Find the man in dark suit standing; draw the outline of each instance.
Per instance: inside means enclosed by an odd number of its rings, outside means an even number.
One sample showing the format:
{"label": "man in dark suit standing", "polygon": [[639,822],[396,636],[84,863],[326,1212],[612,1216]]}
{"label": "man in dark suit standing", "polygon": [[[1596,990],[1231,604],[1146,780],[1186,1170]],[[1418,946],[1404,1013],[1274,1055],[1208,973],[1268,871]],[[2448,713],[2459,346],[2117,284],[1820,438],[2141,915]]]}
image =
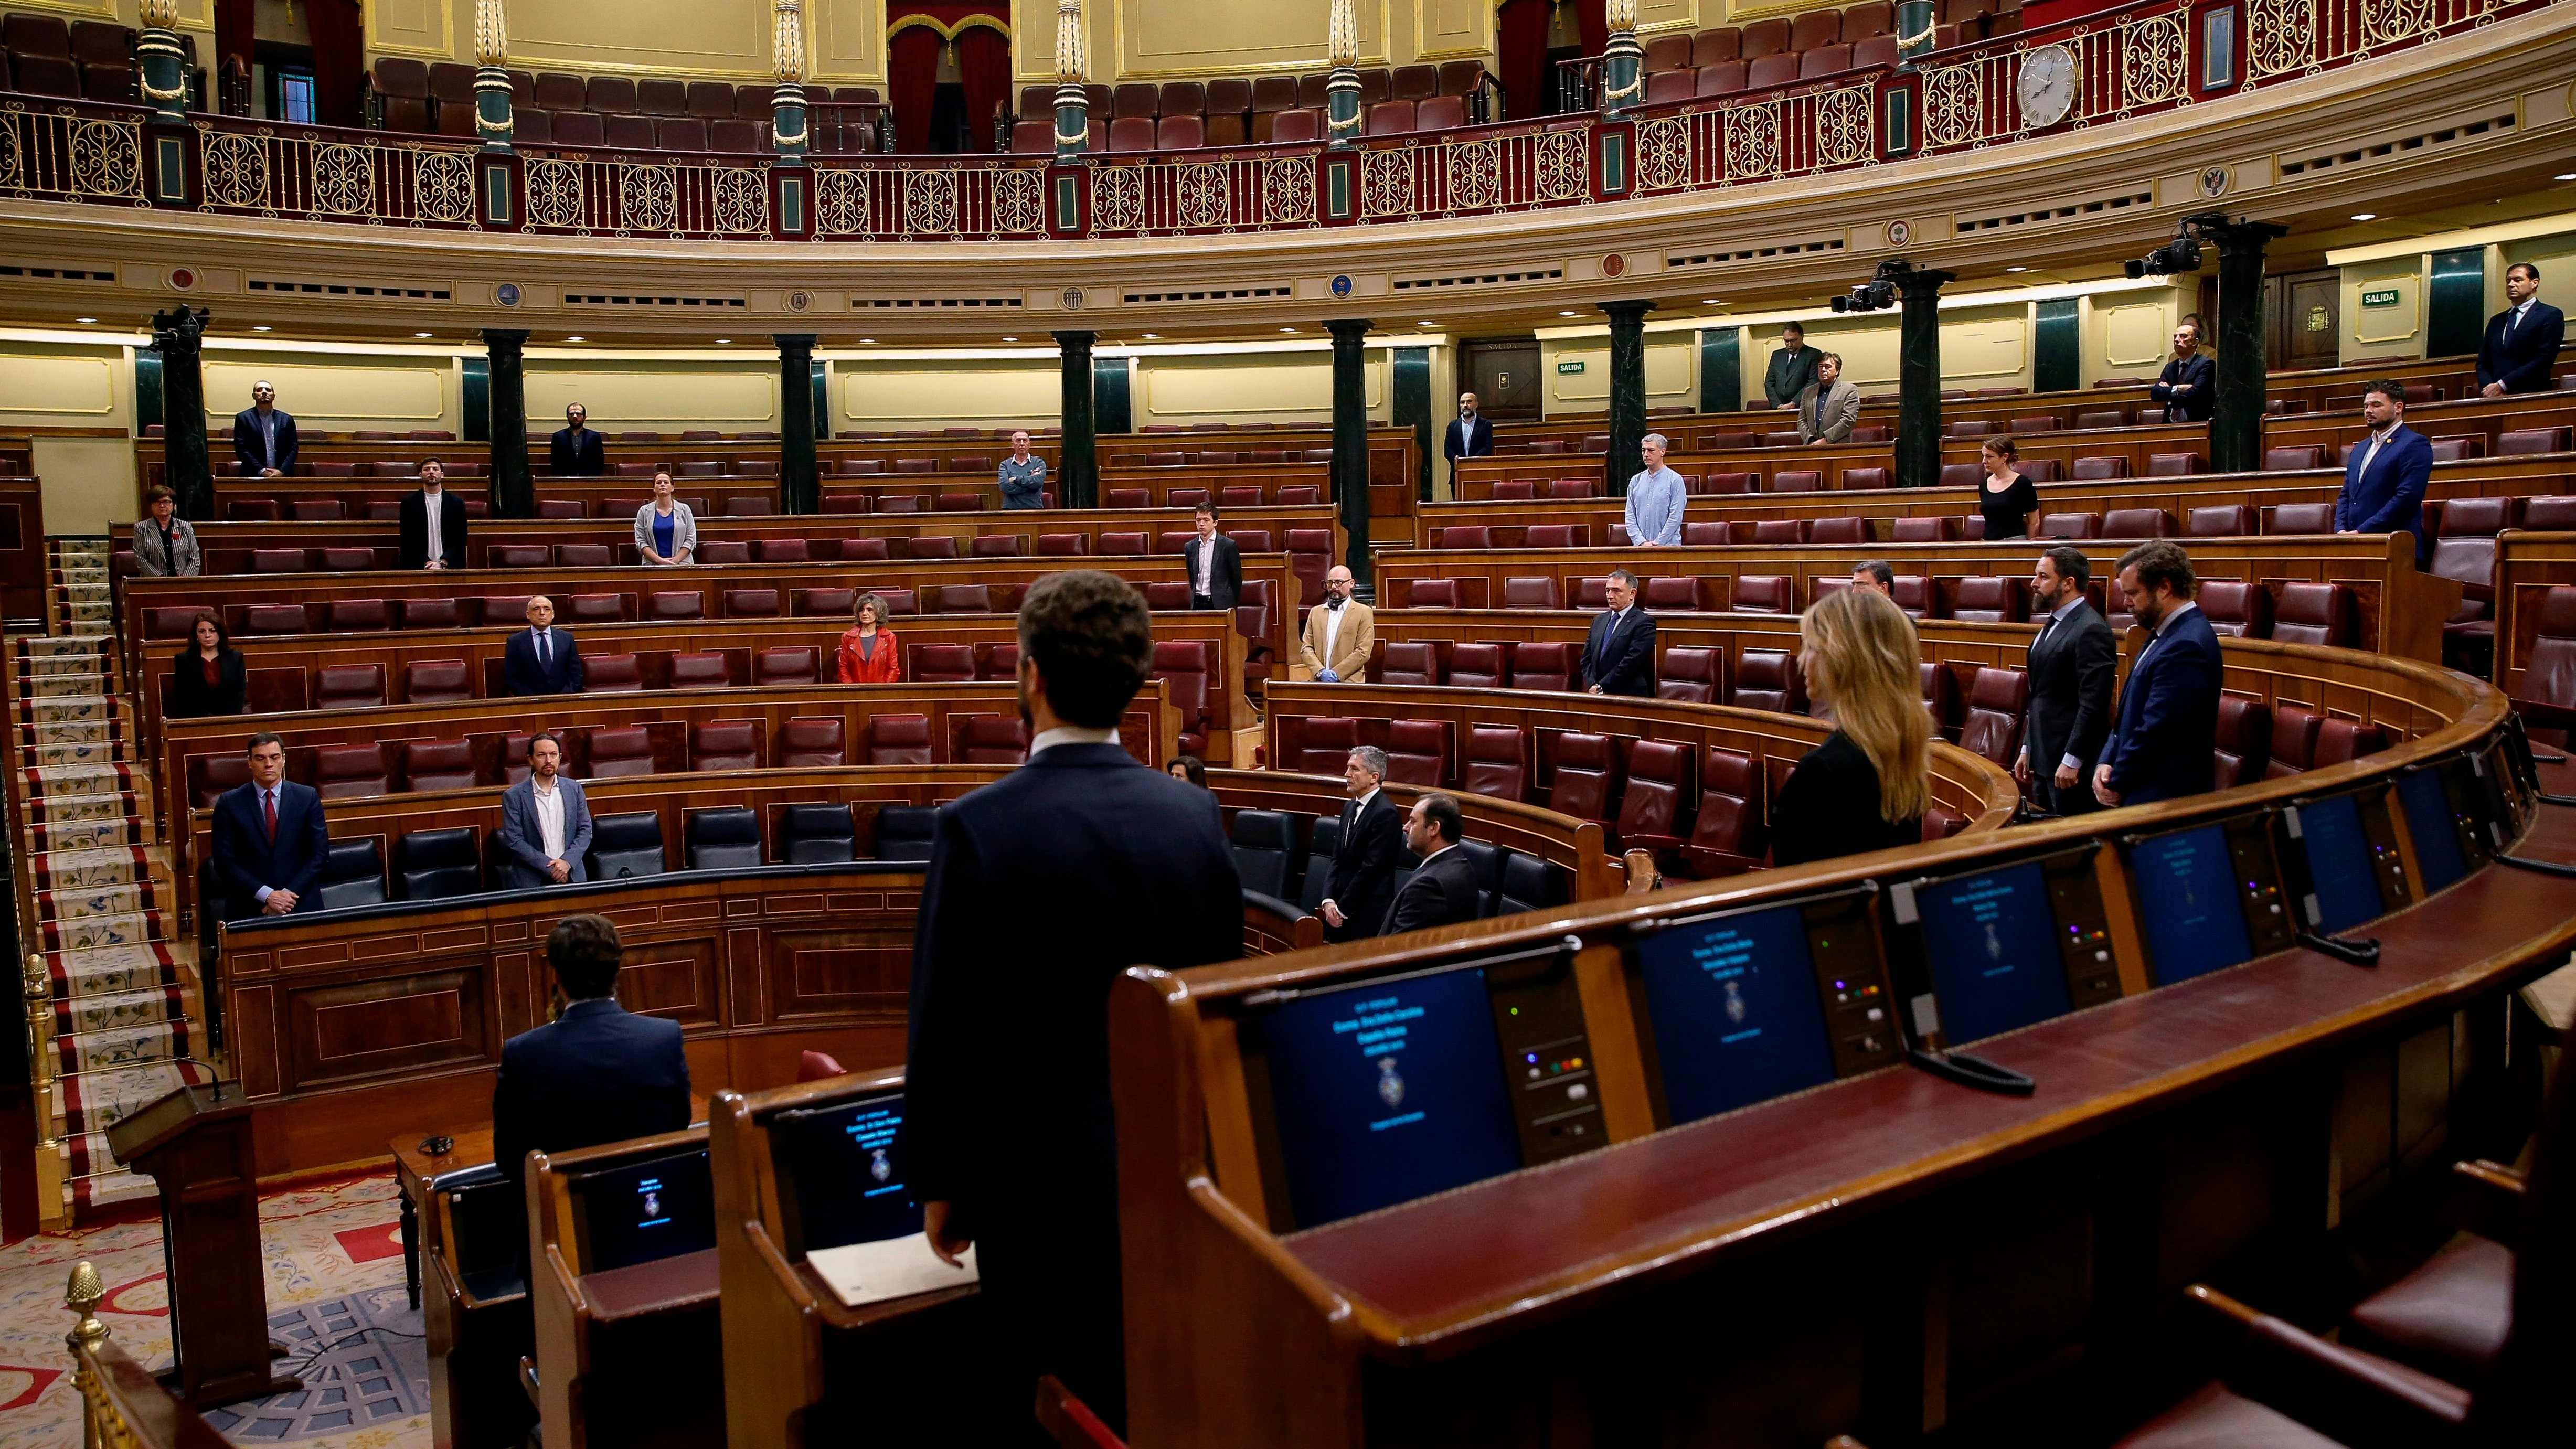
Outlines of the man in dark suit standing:
{"label": "man in dark suit standing", "polygon": [[2554,367],[2564,341],[2564,318],[2561,310],[2537,300],[2539,274],[2535,265],[2524,261],[2508,268],[2505,281],[2510,305],[2489,322],[2479,353],[2478,374],[2482,398],[2545,391],[2555,388]]}
{"label": "man in dark suit standing", "polygon": [[1347,802],[1343,810],[1328,891],[1319,906],[1328,943],[1372,937],[1383,924],[1395,891],[1395,877],[1403,844],[1402,816],[1381,787],[1389,764],[1383,749],[1361,745],[1348,752],[1345,770]]}
{"label": "man in dark suit standing", "polygon": [[264,378],[253,383],[254,406],[236,414],[232,438],[242,474],[257,477],[279,477],[292,473],[298,450],[297,424],[291,415],[274,406],[276,391],[273,384]]}
{"label": "man in dark suit standing", "polygon": [[904,1145],[929,1244],[947,1261],[974,1246],[984,1305],[995,1326],[990,1402],[977,1406],[996,1434],[1025,1434],[1037,1377],[1052,1373],[1115,1429],[1125,1421],[1115,1139],[1105,1018],[1111,983],[1134,964],[1174,969],[1240,958],[1244,944],[1241,886],[1212,796],[1131,757],[1118,742],[1118,720],[1149,672],[1153,639],[1142,595],[1126,580],[1093,570],[1050,573],[1030,588],[1018,614],[1020,710],[1033,735],[1026,765],[940,809],[915,932]]}
{"label": "man in dark suit standing", "polygon": [[493,1094],[494,1163],[512,1180],[520,1179],[529,1151],[553,1153],[684,1129],[692,1118],[689,1071],[678,1022],[628,1013],[614,997],[623,949],[614,924],[597,914],[568,915],[553,927],[545,943],[546,957],[566,1001],[553,1021],[506,1041]]}
{"label": "man in dark suit standing", "polygon": [[1404,842],[1423,861],[1398,890],[1378,935],[1471,921],[1480,917],[1481,893],[1473,862],[1464,851],[1453,849],[1463,837],[1463,814],[1456,798],[1437,792],[1421,796],[1404,822]]}
{"label": "man in dark suit standing", "polygon": [[1478,414],[1479,400],[1474,392],[1462,392],[1458,400],[1458,415],[1448,427],[1443,441],[1443,457],[1453,464],[1461,458],[1490,456],[1493,450],[1494,438],[1493,425]]}
{"label": "man in dark suit standing", "polygon": [[285,756],[279,735],[263,732],[252,736],[246,751],[251,780],[219,797],[214,813],[212,855],[226,893],[224,919],[237,920],[322,910],[317,877],[328,848],[327,825],[317,791],[284,778]]}
{"label": "man in dark suit standing", "polygon": [[443,463],[433,458],[422,462],[420,476],[423,487],[400,501],[398,524],[401,566],[408,569],[440,570],[463,567],[466,556],[466,518],[462,500],[445,492]]}
{"label": "man in dark suit standing", "polygon": [[2032,586],[2034,608],[2041,613],[2039,634],[2030,647],[2027,663],[2030,696],[2023,737],[2025,751],[2013,763],[2014,774],[2038,805],[2062,816],[2100,808],[2088,785],[2108,733],[2116,678],[2116,643],[2108,624],[2086,598],[2090,562],[2080,549],[2058,546],[2045,552],[2037,565]]}
{"label": "man in dark suit standing", "polygon": [[552,433],[550,441],[550,474],[560,477],[596,477],[606,474],[603,435],[586,427],[586,406],[575,402],[566,408],[567,427]]}
{"label": "man in dark suit standing", "polygon": [[2118,584],[2137,624],[2152,634],[2138,652],[2119,702],[2117,725],[2093,774],[2094,795],[2105,806],[2147,803],[2209,792],[2215,785],[2215,729],[2224,665],[2217,636],[2192,600],[2197,584],[2188,553],[2171,540],[2152,540],[2129,551],[2119,560]]}
{"label": "man in dark suit standing", "polygon": [[1769,406],[1776,409],[1796,409],[1800,392],[1817,381],[1818,353],[1805,347],[1803,326],[1791,321],[1782,328],[1782,348],[1773,353],[1766,366],[1765,397]]}
{"label": "man in dark suit standing", "polygon": [[1242,579],[1239,547],[1230,539],[1217,533],[1217,513],[1212,504],[1200,503],[1194,513],[1196,536],[1184,544],[1184,556],[1188,566],[1192,609],[1234,609],[1241,594]]}
{"label": "man in dark suit standing", "polygon": [[2408,533],[2415,536],[2419,566],[2430,554],[2422,537],[2421,503],[2429,482],[2432,454],[2429,439],[2404,425],[2404,389],[2397,381],[2377,381],[2366,385],[2362,409],[2371,433],[2346,463],[2346,482],[2334,508],[2337,533]]}
{"label": "man in dark suit standing", "polygon": [[2173,335],[2173,351],[2150,391],[2152,401],[2165,406],[2168,422],[2206,422],[2214,412],[2214,361],[2200,352],[2198,322],[2188,319],[2178,325]]}
{"label": "man in dark suit standing", "polygon": [[1622,568],[1610,574],[1606,590],[1607,610],[1591,622],[1583,657],[1583,674],[1591,694],[1652,697],[1655,691],[1654,675],[1656,623],[1636,601],[1639,582],[1635,574]]}
{"label": "man in dark suit standing", "polygon": [[569,631],[552,627],[555,609],[547,595],[534,595],[527,602],[526,613],[529,629],[512,634],[505,644],[504,679],[507,692],[515,697],[580,693],[586,674],[574,637]]}

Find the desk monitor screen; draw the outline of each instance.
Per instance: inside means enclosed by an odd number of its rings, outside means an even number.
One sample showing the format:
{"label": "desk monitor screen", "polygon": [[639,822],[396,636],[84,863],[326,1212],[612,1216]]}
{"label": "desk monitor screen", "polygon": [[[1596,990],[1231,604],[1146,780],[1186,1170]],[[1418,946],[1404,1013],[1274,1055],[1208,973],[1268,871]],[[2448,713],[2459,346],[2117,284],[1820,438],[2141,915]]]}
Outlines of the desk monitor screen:
{"label": "desk monitor screen", "polygon": [[2070,1011],[2074,1005],[2043,866],[2035,861],[1936,882],[1915,889],[1922,939],[1945,1034],[1954,1045],[1997,1035]]}
{"label": "desk monitor screen", "polygon": [[1298,995],[1250,1019],[1266,1062],[1279,1157],[1295,1226],[1311,1227],[1511,1172],[1523,1166],[1523,1151],[1484,968],[1465,967]]}
{"label": "desk monitor screen", "polygon": [[2412,771],[2398,776],[2397,789],[2425,891],[2435,893],[2455,883],[2466,875],[2468,866],[2459,838],[2459,823],[2439,767]]}
{"label": "desk monitor screen", "polygon": [[2136,892],[2136,909],[2157,985],[2167,985],[2235,965],[2292,945],[2295,928],[2284,907],[2277,862],[2272,856],[2264,816],[2254,816],[2150,837],[2130,843],[2127,854]]}
{"label": "desk monitor screen", "polygon": [[1677,1125],[1823,1084],[1834,1077],[1834,1062],[1801,912],[1792,905],[1741,912],[1674,926],[1642,940],[1637,947],[1670,1121]]}
{"label": "desk monitor screen", "polygon": [[579,1175],[569,1184],[580,1205],[584,1272],[599,1272],[711,1248],[715,1242],[709,1150],[701,1147],[662,1158]]}
{"label": "desk monitor screen", "polygon": [[2292,817],[2297,838],[2303,842],[2308,869],[2309,895],[2301,907],[2316,929],[2333,935],[2386,913],[2380,879],[2388,863],[2366,829],[2358,795],[2346,794],[2300,803]]}
{"label": "desk monitor screen", "polygon": [[816,1108],[781,1110],[769,1119],[772,1160],[778,1181],[787,1252],[796,1258],[817,1249],[906,1236],[921,1230],[922,1210],[909,1189],[899,1134],[904,1114],[904,1096],[898,1091]]}

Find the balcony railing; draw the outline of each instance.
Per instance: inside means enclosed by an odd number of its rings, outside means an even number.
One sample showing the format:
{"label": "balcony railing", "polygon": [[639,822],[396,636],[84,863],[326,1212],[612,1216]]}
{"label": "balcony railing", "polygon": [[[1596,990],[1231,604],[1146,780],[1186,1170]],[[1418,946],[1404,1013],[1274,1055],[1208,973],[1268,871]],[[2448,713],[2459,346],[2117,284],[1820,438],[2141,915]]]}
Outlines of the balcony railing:
{"label": "balcony railing", "polygon": [[[895,241],[1123,238],[1385,224],[1492,214],[1738,185],[1983,146],[2200,103],[2462,33],[2554,0],[2160,0],[1936,52],[1907,67],[1850,71],[1763,91],[1636,108],[1609,120],[1592,113],[1366,140],[1349,152],[1303,143],[1095,157],[1073,166],[1034,156],[819,155],[797,168],[770,156],[619,152],[536,145],[502,156],[449,140],[195,115],[171,128],[128,106],[0,96],[0,197],[332,222],[618,237]],[[2021,114],[2015,84],[2030,54],[2051,45],[2070,52],[2076,84],[2068,111],[2041,129]],[[162,175],[176,156],[187,174]]]}

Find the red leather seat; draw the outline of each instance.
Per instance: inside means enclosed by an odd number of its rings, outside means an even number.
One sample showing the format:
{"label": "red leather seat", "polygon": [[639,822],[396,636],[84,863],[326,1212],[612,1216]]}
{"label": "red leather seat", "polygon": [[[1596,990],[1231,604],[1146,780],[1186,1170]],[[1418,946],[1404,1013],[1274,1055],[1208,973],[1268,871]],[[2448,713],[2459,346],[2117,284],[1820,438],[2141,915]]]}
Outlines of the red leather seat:
{"label": "red leather seat", "polygon": [[632,653],[610,653],[585,657],[583,693],[634,692],[643,690],[643,682],[636,655]]}
{"label": "red leather seat", "polygon": [[1867,520],[1855,517],[1814,519],[1807,531],[1807,542],[1819,545],[1841,545],[1866,544],[1869,540]]}
{"label": "red leather seat", "polygon": [[250,604],[243,609],[241,625],[235,632],[247,635],[279,635],[304,633],[308,628],[308,611],[303,604]]}
{"label": "red leather seat", "polygon": [[2261,583],[2242,580],[2204,579],[2198,582],[2196,601],[2216,634],[2228,637],[2270,638],[2272,629],[2272,602],[2270,592]]}
{"label": "red leather seat", "polygon": [[2271,779],[2304,772],[2315,767],[2317,742],[2326,718],[2306,705],[2284,702],[2273,706],[2269,739],[2269,761],[2262,778]]}
{"label": "red leather seat", "polygon": [[1598,576],[1576,578],[1572,604],[1573,608],[1586,611],[1599,611],[1607,608],[1607,596],[1608,576]]}
{"label": "red leather seat", "polygon": [[2145,474],[2150,477],[2197,475],[2205,470],[2201,456],[2194,452],[2177,453],[2154,453],[2149,455]]}
{"label": "red leather seat", "polygon": [[1189,584],[1181,581],[1157,581],[1144,584],[1149,610],[1157,612],[1183,611],[1189,609],[1190,599]]}
{"label": "red leather seat", "polygon": [[843,720],[836,717],[792,717],[782,724],[778,740],[779,763],[782,768],[839,767],[846,763],[846,733]]}
{"label": "red leather seat", "polygon": [[1358,745],[1358,722],[1354,719],[1335,717],[1311,717],[1302,721],[1293,768],[1301,773],[1335,776],[1343,775],[1349,751]]}
{"label": "red leather seat", "polygon": [[2215,787],[2222,789],[2262,779],[2269,760],[2272,723],[2271,707],[2259,701],[2232,694],[2222,694],[2218,708],[2215,739]]}
{"label": "red leather seat", "polygon": [[1546,492],[1548,498],[1554,500],[1572,500],[1585,499],[1597,496],[1598,490],[1597,480],[1585,478],[1557,478],[1549,481]]}
{"label": "red leather seat", "polygon": [[867,726],[867,765],[927,765],[933,762],[929,716],[913,713],[875,715],[869,718]]}
{"label": "red leather seat", "polygon": [[1747,75],[1747,88],[1751,90],[1765,90],[1790,84],[1798,80],[1798,56],[1793,52],[1761,56],[1750,60]]}
{"label": "red leather seat", "polygon": [[1412,579],[1407,592],[1407,608],[1459,608],[1459,593],[1457,581],[1453,579]]}
{"label": "red leather seat", "polygon": [[1554,576],[1507,578],[1504,582],[1503,607],[1514,609],[1539,609],[1554,610],[1562,607],[1561,587]]}
{"label": "red leather seat", "polygon": [[1390,722],[1385,748],[1388,760],[1387,778],[1390,782],[1439,789],[1448,782],[1449,728],[1445,723],[1434,721],[1398,720]]}
{"label": "red leather seat", "polygon": [[812,646],[765,647],[755,652],[753,684],[759,686],[819,683],[819,650]]}
{"label": "red leather seat", "polygon": [[724,618],[775,617],[780,614],[780,595],[778,590],[773,588],[753,589],[726,589],[723,596]]}
{"label": "red leather seat", "polygon": [[1570,732],[1557,736],[1554,742],[1553,779],[1549,795],[1549,809],[1578,819],[1612,823],[1613,801],[1619,786],[1619,763],[1617,745],[1606,735]]}
{"label": "red leather seat", "polygon": [[1392,685],[1436,685],[1441,682],[1436,647],[1428,642],[1389,642],[1384,645],[1380,683]]}
{"label": "red leather seat", "polygon": [[2576,496],[2552,495],[2531,498],[2524,503],[2521,527],[2533,531],[2576,531]]}
{"label": "red leather seat", "polygon": [[713,650],[675,652],[668,657],[667,686],[672,689],[725,688],[732,685],[731,672],[724,653]]}
{"label": "red leather seat", "polygon": [[[306,570],[308,559],[307,551],[301,548],[254,548],[249,551],[250,572],[258,574],[302,572]],[[537,564],[545,562],[546,550],[540,546],[534,549]],[[494,566],[515,566],[498,563]]]}
{"label": "red leather seat", "polygon": [[1564,691],[1570,688],[1575,664],[1575,646],[1567,642],[1551,641],[1525,641],[1512,646],[1510,687],[1523,690]]}
{"label": "red leather seat", "polygon": [[1919,664],[1920,691],[1928,714],[1937,732],[1948,735],[1952,729],[1958,712],[1957,677],[1944,665],[1937,663]]}
{"label": "red leather seat", "polygon": [[1794,652],[1752,648],[1742,652],[1736,664],[1735,681],[1730,701],[1735,706],[1793,714],[1806,714],[1808,704],[1802,671]]}
{"label": "red leather seat", "polygon": [[1494,481],[1492,495],[1496,501],[1526,501],[1536,498],[1540,480],[1524,479],[1507,479]]}
{"label": "red leather seat", "polygon": [[1794,613],[1791,579],[1784,575],[1765,575],[1743,574],[1735,579],[1734,612],[1777,614]]}
{"label": "red leather seat", "polygon": [[794,590],[790,597],[795,615],[845,618],[852,613],[857,592],[855,588],[824,587]]}
{"label": "red leather seat", "polygon": [[1902,543],[1956,541],[1960,535],[1960,520],[1953,517],[1929,517],[1925,518],[1897,518],[1892,521],[1892,541]]}
{"label": "red leather seat", "polygon": [[2251,536],[2257,532],[2258,521],[2254,506],[2242,504],[2193,507],[2189,512],[2187,524],[2188,535],[2194,538]]}
{"label": "red leather seat", "polygon": [[992,613],[989,585],[980,584],[941,584],[934,587],[923,599],[923,613],[928,614]]}
{"label": "red leather seat", "polygon": [[2505,431],[2498,435],[2496,452],[2499,457],[2564,452],[2570,451],[2570,426],[2561,426]]}
{"label": "red leather seat", "polygon": [[689,620],[703,617],[704,595],[696,591],[654,591],[648,596],[646,613],[649,618],[659,620]]}
{"label": "red leather seat", "polygon": [[407,703],[451,703],[471,698],[467,664],[461,660],[421,660],[405,665],[404,695]]}
{"label": "red leather seat", "polygon": [[2160,508],[2108,510],[2103,516],[2101,537],[2112,539],[2149,539],[2173,537],[2176,533],[2175,522],[2171,514]]}
{"label": "red leather seat", "polygon": [[1732,526],[1724,522],[1685,522],[1682,526],[1681,542],[1683,546],[1694,547],[1722,546],[1732,542]]}
{"label": "red leather seat", "polygon": [[752,544],[754,561],[762,563],[801,563],[810,561],[813,555],[809,539],[800,538],[774,538],[754,540]]}
{"label": "red leather seat", "polygon": [[2449,500],[2443,507],[2436,528],[2429,572],[2462,583],[2464,594],[2461,604],[2444,626],[2446,642],[2456,641],[2479,653],[2492,644],[2496,534],[2511,524],[2512,499],[2481,497]]}
{"label": "red leather seat", "polygon": [[332,600],[327,607],[331,629],[335,631],[367,631],[391,628],[391,609],[386,600],[366,598]]}
{"label": "red leather seat", "polygon": [[470,788],[478,783],[473,763],[471,741],[459,740],[415,740],[405,742],[401,748],[400,765],[406,793]]}
{"label": "red leather seat", "polygon": [[2022,731],[2030,695],[2026,670],[1980,666],[1973,680],[1960,733],[1960,745],[2007,769],[2020,750]]}
{"label": "red leather seat", "polygon": [[2306,582],[2286,583],[2276,601],[2272,636],[2274,641],[2348,647],[2354,638],[2355,602],[2351,590],[2341,584]]}
{"label": "red leather seat", "polygon": [[1819,491],[1823,486],[1823,473],[1819,470],[1781,470],[1772,475],[1769,491],[1776,493],[1785,493]]}
{"label": "red leather seat", "polygon": [[2101,515],[2090,512],[2060,512],[2043,514],[2038,533],[2043,538],[2074,540],[2091,540],[2102,536]]}
{"label": "red leather seat", "polygon": [[1528,527],[1523,546],[1530,548],[1577,548],[1589,546],[1589,525],[1556,523],[1558,524],[1533,524]]}
{"label": "red leather seat", "polygon": [[912,681],[923,684],[969,682],[977,678],[973,646],[966,644],[925,644],[912,647],[910,671]]}
{"label": "red leather seat", "polygon": [[1150,506],[1150,490],[1143,488],[1111,488],[1103,491],[1103,506],[1111,508],[1142,508]]}
{"label": "red leather seat", "polygon": [[2025,622],[2028,618],[2028,580],[2011,576],[1972,576],[1959,579],[1951,616],[1956,621],[1984,623]]}
{"label": "red leather seat", "polygon": [[391,794],[391,783],[382,744],[321,745],[314,751],[315,789],[324,800]]}
{"label": "red leather seat", "polygon": [[2535,737],[2564,749],[2572,726],[2576,726],[2576,586],[2552,586],[2543,594],[2521,684],[2513,702]]}
{"label": "red leather seat", "polygon": [[2093,481],[2123,479],[2129,476],[2128,460],[2118,455],[2076,458],[2071,471],[2073,481]]}
{"label": "red leather seat", "polygon": [[[1626,781],[1614,827],[1619,848],[1674,849],[1683,843],[1675,832],[1696,802],[1695,756],[1689,746],[1668,741],[1638,740],[1629,746],[1626,763]],[[1559,740],[1559,767],[1562,780],[1564,739]]]}
{"label": "red leather seat", "polygon": [[1701,755],[1698,801],[1691,835],[1678,851],[1657,853],[1663,871],[1699,879],[1713,879],[1761,867],[1768,848],[1766,822],[1759,804],[1760,766],[1748,753],[1712,747]]}
{"label": "red leather seat", "polygon": [[1497,643],[1461,643],[1452,646],[1449,654],[1447,683],[1452,687],[1469,688],[1500,688],[1505,683],[1505,646]]}
{"label": "red leather seat", "polygon": [[1024,723],[1017,718],[1002,716],[970,716],[962,721],[956,753],[957,762],[972,765],[1016,765],[1026,762],[1028,736]]}
{"label": "red leather seat", "polygon": [[1698,578],[1686,575],[1663,575],[1646,579],[1643,594],[1644,606],[1653,611],[1695,611],[1701,607]]}
{"label": "red leather seat", "polygon": [[314,707],[318,709],[338,709],[379,707],[386,703],[384,667],[380,664],[370,663],[359,665],[336,665],[323,667],[317,671]]}
{"label": "red leather seat", "polygon": [[760,769],[759,746],[759,726],[754,721],[710,721],[691,728],[690,767],[697,771]]}
{"label": "red leather seat", "polygon": [[1469,793],[1516,801],[1527,800],[1530,772],[1530,747],[1526,732],[1517,726],[1473,725],[1470,729],[1461,772],[1461,788]]}
{"label": "red leather seat", "polygon": [[955,537],[943,535],[919,535],[904,540],[904,556],[911,559],[953,559],[959,556]]}
{"label": "red leather seat", "polygon": [[1291,573],[1298,579],[1300,597],[1307,600],[1319,599],[1322,595],[1324,578],[1332,566],[1333,532],[1328,528],[1291,528],[1285,531],[1284,543],[1288,554]]}
{"label": "red leather seat", "polygon": [[2326,449],[2321,445],[2287,445],[2268,448],[2265,453],[2262,472],[2291,471],[2326,467]]}
{"label": "red leather seat", "polygon": [[2320,727],[2315,754],[2315,765],[2319,768],[2345,763],[2387,749],[2388,740],[2384,730],[2352,721],[2328,718]]}
{"label": "red leather seat", "polygon": [[650,737],[642,727],[601,727],[589,733],[589,768],[587,778],[598,779],[649,775],[657,773]]}
{"label": "red leather seat", "polygon": [[2262,532],[2266,535],[2311,534],[2329,534],[2335,532],[2333,504],[2329,503],[2279,504],[2263,509]]}
{"label": "red leather seat", "polygon": [[1702,704],[1722,703],[1727,695],[1723,652],[1714,648],[1683,646],[1673,646],[1665,650],[1658,666],[1657,698]]}
{"label": "red leather seat", "polygon": [[1445,549],[1485,549],[1491,547],[1490,530],[1486,525],[1457,525],[1433,529],[1433,547]]}
{"label": "red leather seat", "polygon": [[1179,713],[1182,731],[1179,752],[1203,757],[1207,735],[1215,728],[1211,715],[1216,673],[1215,644],[1207,641],[1158,641],[1154,646],[1149,677],[1165,680],[1169,698]]}
{"label": "red leather seat", "polygon": [[1924,576],[1899,574],[1892,579],[1890,587],[1891,600],[1910,618],[1919,621],[1933,616],[1935,604],[1934,592],[1929,581]]}
{"label": "red leather seat", "polygon": [[1752,528],[1752,543],[1759,545],[1793,545],[1807,542],[1812,521],[1803,519],[1769,519],[1754,521]]}

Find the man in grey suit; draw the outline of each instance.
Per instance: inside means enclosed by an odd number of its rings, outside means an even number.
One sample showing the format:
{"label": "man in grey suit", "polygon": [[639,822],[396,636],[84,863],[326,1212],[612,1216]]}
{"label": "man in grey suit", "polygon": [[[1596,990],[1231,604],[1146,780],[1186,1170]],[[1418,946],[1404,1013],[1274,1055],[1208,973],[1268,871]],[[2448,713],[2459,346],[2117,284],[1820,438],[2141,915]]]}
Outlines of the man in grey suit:
{"label": "man in grey suit", "polygon": [[1837,353],[1819,353],[1816,365],[1816,381],[1803,388],[1797,396],[1800,438],[1809,445],[1847,442],[1858,417],[1859,400],[1855,385],[1840,379],[1842,361]]}
{"label": "man in grey suit", "polygon": [[588,878],[584,860],[593,836],[593,823],[580,782],[560,775],[562,748],[553,737],[539,733],[528,746],[529,777],[504,791],[502,839],[510,854],[503,873],[512,888],[527,889],[546,885],[585,882]]}
{"label": "man in grey suit", "polygon": [[2030,692],[2022,755],[2015,759],[2012,769],[2035,803],[2062,816],[2099,809],[2089,782],[2110,728],[2116,669],[2116,641],[2106,621],[2086,598],[2090,564],[2081,550],[2069,546],[2049,549],[2037,564],[2033,580],[2033,608],[2042,630],[2029,649],[2027,665]]}

